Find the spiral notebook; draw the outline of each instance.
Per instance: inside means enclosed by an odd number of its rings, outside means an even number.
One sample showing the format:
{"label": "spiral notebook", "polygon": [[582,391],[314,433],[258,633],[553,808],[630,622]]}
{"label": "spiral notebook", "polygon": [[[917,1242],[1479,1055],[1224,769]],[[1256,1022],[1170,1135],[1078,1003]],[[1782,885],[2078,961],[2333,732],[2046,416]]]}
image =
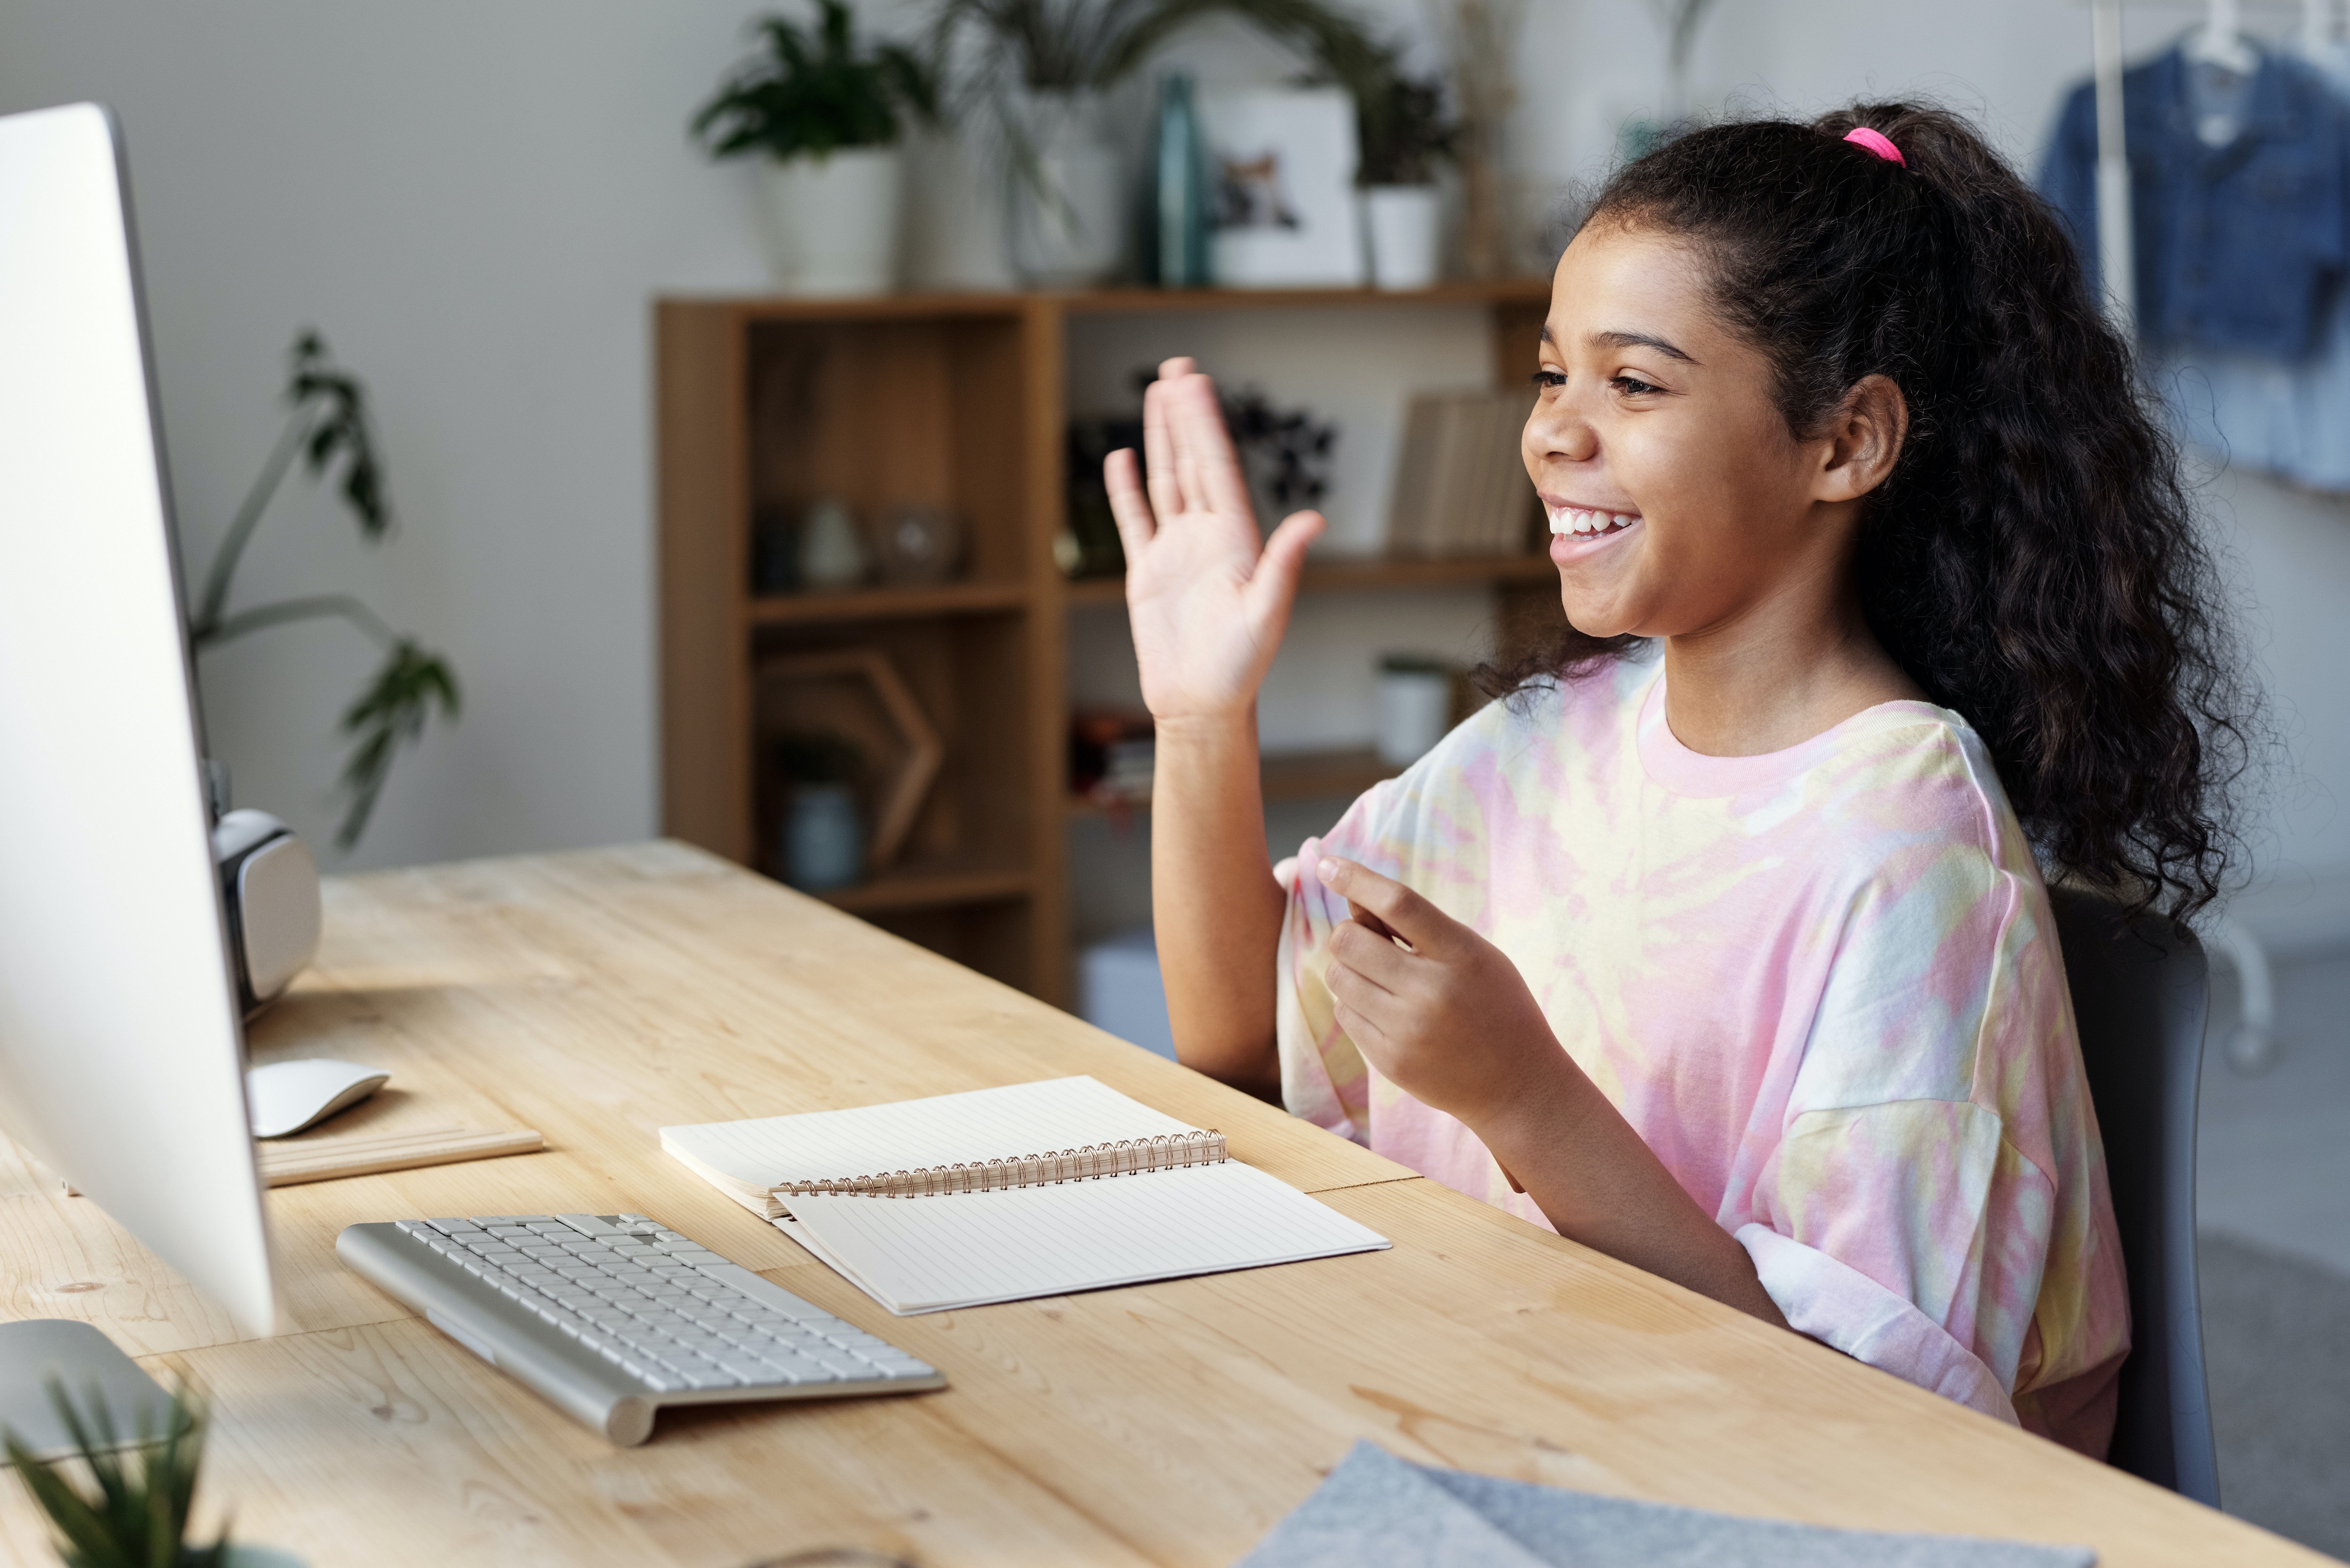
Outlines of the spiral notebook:
{"label": "spiral notebook", "polygon": [[1189,1127],[1084,1075],[853,1109],[661,1128],[663,1149],[729,1196],[764,1217],[892,1312],[903,1315],[1387,1249],[1388,1241],[1274,1178],[1232,1158],[1220,1132]]}

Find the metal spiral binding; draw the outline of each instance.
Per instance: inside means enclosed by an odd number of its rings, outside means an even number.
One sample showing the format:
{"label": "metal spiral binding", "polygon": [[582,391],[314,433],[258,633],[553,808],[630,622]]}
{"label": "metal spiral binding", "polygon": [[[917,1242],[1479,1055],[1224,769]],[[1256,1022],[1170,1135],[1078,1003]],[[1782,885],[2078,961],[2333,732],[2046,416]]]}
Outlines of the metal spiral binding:
{"label": "metal spiral binding", "polygon": [[1226,1138],[1219,1130],[1194,1130],[1018,1158],[782,1184],[770,1190],[778,1199],[810,1196],[848,1196],[912,1198],[986,1192],[1128,1176],[1218,1163],[1230,1158]]}

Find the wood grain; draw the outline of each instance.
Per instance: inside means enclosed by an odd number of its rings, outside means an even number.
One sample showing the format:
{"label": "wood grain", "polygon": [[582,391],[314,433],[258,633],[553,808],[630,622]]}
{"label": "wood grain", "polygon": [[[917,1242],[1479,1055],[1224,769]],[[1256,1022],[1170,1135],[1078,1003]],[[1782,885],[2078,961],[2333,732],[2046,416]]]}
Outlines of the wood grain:
{"label": "wood grain", "polygon": [[329,1137],[319,1141],[263,1142],[256,1147],[257,1165],[265,1184],[273,1188],[538,1152],[545,1142],[536,1130],[475,1131],[449,1127],[400,1133]]}
{"label": "wood grain", "polygon": [[735,313],[664,303],[655,309],[662,808],[664,831],[743,862],[753,852],[753,799],[747,628],[750,518],[744,327]]}
{"label": "wood grain", "polygon": [[[205,1496],[233,1510],[240,1534],[337,1564],[733,1564],[820,1545],[867,1544],[928,1564],[1229,1564],[1363,1438],[1418,1460],[1629,1496],[1849,1526],[1937,1530],[2093,1544],[2108,1568],[2323,1560],[1534,1229],[866,925],[680,845],[663,844],[332,879],[321,966],[255,1029],[257,1055],[321,1050],[390,1068],[379,1124],[539,1127],[546,1153],[281,1189],[268,1195],[293,1333],[246,1340],[86,1199],[57,1199],[23,1161],[0,1149],[0,1311],[89,1318],[158,1371],[185,1370],[213,1396],[220,1425]],[[1226,1131],[1236,1152],[1393,1239],[1389,1252],[898,1320],[658,1150],[660,1125],[858,1105],[1085,1071],[1185,1122]],[[940,1394],[672,1415],[641,1449],[608,1448],[336,1264],[332,1239],[344,1224],[436,1213],[630,1210],[653,1214],[947,1371]],[[0,1487],[0,1559],[38,1562],[42,1532],[18,1490]]]}

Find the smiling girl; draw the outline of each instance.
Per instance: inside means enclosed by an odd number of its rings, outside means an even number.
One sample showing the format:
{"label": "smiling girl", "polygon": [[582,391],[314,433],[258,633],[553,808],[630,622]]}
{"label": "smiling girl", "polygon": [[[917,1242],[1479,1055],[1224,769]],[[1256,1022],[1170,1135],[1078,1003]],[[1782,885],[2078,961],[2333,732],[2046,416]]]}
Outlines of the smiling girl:
{"label": "smiling girl", "polygon": [[1988,1413],[2102,1456],[2128,1331],[2124,1268],[2041,868],[2143,907],[2199,908],[2223,870],[2214,771],[2235,733],[2210,624],[2208,575],[2163,438],[2052,213],[1962,120],[1937,110],[1873,104],[1821,119],[1700,129],[1624,168],[1605,189],[1557,265],[1523,455],[1547,512],[1568,628],[1498,683],[1508,691],[1302,850],[1286,891],[1265,855],[1253,707],[1320,517],[1290,516],[1261,547],[1207,378],[1170,360],[1147,400],[1148,496],[1128,452],[1109,461],[1144,695],[1159,723],[1152,847],[1158,941],[1180,1056],[1472,1196]]}

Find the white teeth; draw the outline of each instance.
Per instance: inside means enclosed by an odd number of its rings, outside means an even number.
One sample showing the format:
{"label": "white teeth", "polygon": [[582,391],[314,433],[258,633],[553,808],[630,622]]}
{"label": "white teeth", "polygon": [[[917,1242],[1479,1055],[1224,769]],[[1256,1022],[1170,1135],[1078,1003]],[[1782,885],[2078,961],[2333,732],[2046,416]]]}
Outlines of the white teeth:
{"label": "white teeth", "polygon": [[1555,535],[1596,535],[1606,532],[1611,527],[1626,527],[1638,520],[1637,514],[1612,514],[1569,506],[1547,507],[1550,532]]}

